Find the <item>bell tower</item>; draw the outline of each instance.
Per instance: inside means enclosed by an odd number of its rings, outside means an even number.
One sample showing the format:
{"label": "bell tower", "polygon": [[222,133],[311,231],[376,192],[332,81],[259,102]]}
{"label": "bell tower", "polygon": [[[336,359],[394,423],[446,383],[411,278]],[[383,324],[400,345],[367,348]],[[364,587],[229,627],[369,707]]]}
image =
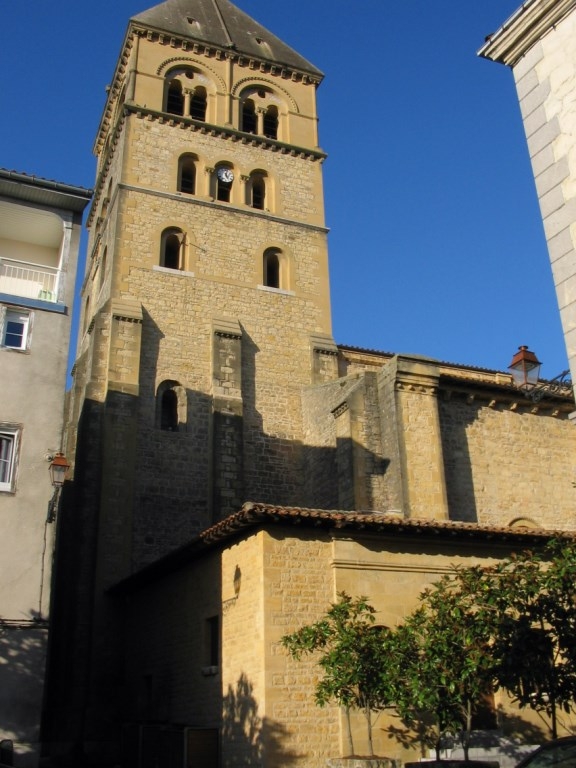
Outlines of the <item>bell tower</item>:
{"label": "bell tower", "polygon": [[227,0],[169,0],[131,18],[95,142],[97,173],[94,202],[89,219],[90,234],[72,409],[68,456],[77,448],[75,480],[83,497],[78,505],[99,519],[99,547],[108,553],[103,578],[110,583],[175,548],[250,499],[288,505],[306,505],[301,398],[302,387],[336,376],[335,346],[331,338],[327,249],[322,183],[323,152],[319,147],[315,92],[323,76],[318,69]]}

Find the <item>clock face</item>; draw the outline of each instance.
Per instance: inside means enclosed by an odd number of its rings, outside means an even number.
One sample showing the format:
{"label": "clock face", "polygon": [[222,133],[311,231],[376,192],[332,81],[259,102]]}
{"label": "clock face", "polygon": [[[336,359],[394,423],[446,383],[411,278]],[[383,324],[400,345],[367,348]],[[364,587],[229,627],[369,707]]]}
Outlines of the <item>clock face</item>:
{"label": "clock face", "polygon": [[234,179],[234,175],[231,169],[225,168],[219,168],[217,172],[218,177],[220,181],[227,183],[232,183],[233,179]]}

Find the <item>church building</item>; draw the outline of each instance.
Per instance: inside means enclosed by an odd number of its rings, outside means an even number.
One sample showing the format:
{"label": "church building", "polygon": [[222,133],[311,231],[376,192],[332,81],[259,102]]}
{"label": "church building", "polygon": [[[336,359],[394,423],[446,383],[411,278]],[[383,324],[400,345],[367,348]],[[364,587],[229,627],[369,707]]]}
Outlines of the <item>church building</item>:
{"label": "church building", "polygon": [[[416,603],[419,591],[455,563],[483,562],[576,530],[573,478],[576,434],[568,416],[575,409],[571,391],[531,400],[515,389],[509,374],[410,356],[339,346],[332,337],[327,243],[316,94],[324,74],[228,0],[168,0],[130,19],[94,144],[97,162],[74,383],[69,397],[66,455],[74,467],[59,510],[59,543],[44,733],[47,754],[75,765],[172,766],[320,767],[343,751],[343,717],[337,708],[314,706],[314,664],[297,666],[281,647],[280,637],[321,616],[340,590],[370,598],[384,624],[398,622]],[[380,730],[376,749],[397,759],[410,754]]]}

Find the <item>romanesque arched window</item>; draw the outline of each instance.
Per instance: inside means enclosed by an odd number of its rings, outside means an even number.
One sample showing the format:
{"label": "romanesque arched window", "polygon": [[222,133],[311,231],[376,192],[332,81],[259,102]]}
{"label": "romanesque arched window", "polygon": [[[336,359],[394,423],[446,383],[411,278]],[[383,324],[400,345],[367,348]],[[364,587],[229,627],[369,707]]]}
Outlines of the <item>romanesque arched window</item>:
{"label": "romanesque arched window", "polygon": [[187,408],[186,391],[179,382],[172,380],[165,380],[158,386],[156,398],[156,427],[164,431],[176,432],[185,430],[187,418]]}
{"label": "romanesque arched window", "polygon": [[266,207],[266,177],[264,173],[260,172],[255,172],[250,175],[249,184],[249,203],[254,209],[264,210]]}
{"label": "romanesque arched window", "polygon": [[281,250],[274,248],[269,248],[264,252],[263,261],[263,285],[267,287],[276,288],[281,288]]}
{"label": "romanesque arched window", "polygon": [[242,106],[242,111],[241,130],[247,133],[256,134],[258,131],[256,111],[254,101],[251,99],[247,99]]}
{"label": "romanesque arched window", "polygon": [[190,101],[190,115],[194,120],[205,121],[206,117],[207,103],[207,94],[206,89],[202,86],[197,86],[192,93]]}
{"label": "romanesque arched window", "polygon": [[274,105],[270,105],[265,111],[263,119],[263,131],[265,136],[269,138],[276,139],[278,138],[278,125],[279,121],[278,112],[278,108]]}
{"label": "romanesque arched window", "polygon": [[231,198],[234,179],[234,171],[229,165],[221,164],[215,168],[215,177],[216,189],[215,196],[216,200],[223,202],[230,202]]}
{"label": "romanesque arched window", "polygon": [[161,242],[160,266],[170,269],[179,270],[184,268],[184,260],[183,256],[184,244],[184,234],[181,229],[173,228],[169,228],[162,233]]}
{"label": "romanesque arched window", "polygon": [[177,185],[178,191],[188,194],[195,194],[196,190],[196,157],[193,155],[188,154],[180,156],[178,167],[178,181]]}
{"label": "romanesque arched window", "polygon": [[172,114],[180,115],[184,115],[184,98],[182,84],[179,79],[171,79],[168,83],[166,102],[166,111]]}

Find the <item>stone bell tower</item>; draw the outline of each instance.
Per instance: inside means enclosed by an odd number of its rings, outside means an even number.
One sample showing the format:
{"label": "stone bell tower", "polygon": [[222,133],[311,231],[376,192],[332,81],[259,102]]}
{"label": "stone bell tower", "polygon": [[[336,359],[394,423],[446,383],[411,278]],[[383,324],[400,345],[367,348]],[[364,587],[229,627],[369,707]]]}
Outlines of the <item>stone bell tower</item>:
{"label": "stone bell tower", "polygon": [[326,231],[324,223],[321,152],[317,134],[316,89],[323,76],[319,70],[227,0],[169,0],[131,18],[94,146],[98,161],[95,198],[89,221],[90,237],[71,421],[80,427],[70,433],[69,455],[78,439],[76,474],[85,490],[81,507],[92,506],[112,559],[105,569],[111,581],[173,548],[249,499],[298,505],[306,502],[302,478],[300,394],[302,386],[335,376],[335,347],[331,338]]}
{"label": "stone bell tower", "polygon": [[70,397],[66,454],[74,462],[73,477],[61,513],[60,567],[55,574],[60,601],[56,612],[46,733],[64,751],[102,741],[118,721],[122,672],[114,646],[119,624],[105,592],[111,585],[184,543],[249,500],[288,505],[306,505],[301,393],[304,386],[337,377],[336,348],[331,336],[327,248],[322,182],[323,154],[317,134],[316,90],[323,76],[318,69],[227,0],[167,0],[130,20],[96,137],[97,173],[94,200],[88,223],[90,232],[74,382]]}

